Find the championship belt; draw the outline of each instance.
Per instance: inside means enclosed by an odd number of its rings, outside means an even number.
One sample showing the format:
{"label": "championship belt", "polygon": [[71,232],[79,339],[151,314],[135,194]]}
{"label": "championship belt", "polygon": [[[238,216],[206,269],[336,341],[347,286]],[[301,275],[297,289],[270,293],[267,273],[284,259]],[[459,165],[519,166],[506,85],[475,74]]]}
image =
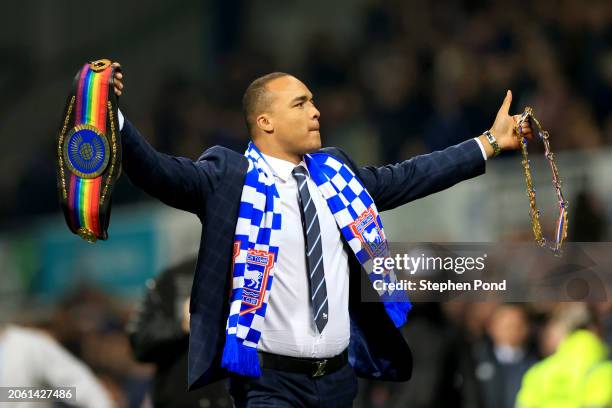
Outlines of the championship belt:
{"label": "championship belt", "polygon": [[[522,163],[524,170],[527,190],[530,206],[530,214],[534,238],[537,244],[543,247],[549,248],[558,257],[561,253],[561,247],[567,235],[567,230],[568,226],[567,215],[568,202],[564,198],[555,158],[550,146],[550,134],[542,128],[531,107],[527,107],[520,117],[516,126],[516,131],[521,143]],[[544,154],[550,166],[552,173],[552,183],[556,192],[559,210],[554,239],[548,241],[543,235],[539,219],[540,215],[536,202],[536,194],[533,184],[527,148],[528,143],[526,138],[522,136],[522,124],[526,122],[531,126],[532,132],[538,136],[542,141],[545,149]]]}
{"label": "championship belt", "polygon": [[117,100],[113,88],[113,81],[115,69],[107,59],[101,59],[84,65],[77,73],[73,82],[72,91],[68,98],[58,137],[57,150],[57,185],[64,216],[70,230],[92,244],[98,239],[106,240],[111,208],[111,195],[114,185],[121,173],[121,143],[117,117]]}

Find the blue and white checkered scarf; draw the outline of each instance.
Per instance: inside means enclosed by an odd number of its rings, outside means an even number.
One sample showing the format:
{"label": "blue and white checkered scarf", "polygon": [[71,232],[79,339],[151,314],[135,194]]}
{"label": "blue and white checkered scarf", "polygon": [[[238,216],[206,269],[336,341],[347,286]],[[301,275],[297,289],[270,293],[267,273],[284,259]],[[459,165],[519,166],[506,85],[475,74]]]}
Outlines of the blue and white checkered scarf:
{"label": "blue and white checkered scarf", "polygon": [[[242,193],[235,233],[233,253],[233,273],[230,310],[226,327],[226,341],[222,358],[222,366],[232,373],[258,378],[261,374],[257,351],[274,277],[274,266],[278,256],[280,242],[278,238],[282,223],[278,193],[271,168],[253,143],[249,143],[245,156],[250,161]],[[315,153],[303,156],[309,173],[328,205],[342,234],[362,266],[373,257],[385,257],[390,254],[380,218],[373,199],[350,168],[333,156],[323,153]],[[404,293],[380,290],[379,293],[389,316],[397,328],[405,323],[407,313],[411,306]],[[392,269],[380,274],[367,271],[371,281],[396,282],[396,277]]]}

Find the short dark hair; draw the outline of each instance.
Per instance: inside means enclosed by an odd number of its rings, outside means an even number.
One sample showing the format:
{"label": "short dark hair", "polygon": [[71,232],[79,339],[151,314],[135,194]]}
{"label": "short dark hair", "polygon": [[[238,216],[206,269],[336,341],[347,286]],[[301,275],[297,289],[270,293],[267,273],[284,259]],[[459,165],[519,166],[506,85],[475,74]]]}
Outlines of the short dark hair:
{"label": "short dark hair", "polygon": [[266,87],[269,82],[280,77],[289,76],[289,74],[282,72],[273,72],[260,77],[254,80],[247,88],[243,96],[242,102],[243,112],[248,131],[251,132],[255,125],[255,120],[256,116],[269,107],[272,100],[271,96]]}

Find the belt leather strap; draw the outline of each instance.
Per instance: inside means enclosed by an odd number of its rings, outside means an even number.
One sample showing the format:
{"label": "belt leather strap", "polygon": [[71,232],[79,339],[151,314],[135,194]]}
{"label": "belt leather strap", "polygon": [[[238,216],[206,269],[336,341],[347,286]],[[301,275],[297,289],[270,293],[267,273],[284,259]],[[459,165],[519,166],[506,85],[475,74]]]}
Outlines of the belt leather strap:
{"label": "belt leather strap", "polygon": [[68,98],[58,137],[57,150],[57,185],[62,209],[68,226],[72,232],[92,243],[99,239],[106,240],[108,237],[107,230],[110,218],[112,189],[121,174],[121,144],[117,112],[117,99],[113,90],[113,80],[115,69],[109,60],[104,59],[85,64],[77,73],[73,82],[72,90]]}
{"label": "belt leather strap", "polygon": [[348,362],[348,350],[346,349],[341,354],[327,359],[303,358],[285,356],[264,352],[258,352],[259,358],[262,368],[268,368],[283,371],[305,374],[314,378],[333,373],[344,367]]}

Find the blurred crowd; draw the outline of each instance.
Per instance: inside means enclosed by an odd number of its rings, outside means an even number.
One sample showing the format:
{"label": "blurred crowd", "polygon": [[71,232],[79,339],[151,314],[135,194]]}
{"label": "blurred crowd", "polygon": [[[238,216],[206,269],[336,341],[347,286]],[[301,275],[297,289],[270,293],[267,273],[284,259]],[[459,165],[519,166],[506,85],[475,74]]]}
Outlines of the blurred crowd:
{"label": "blurred crowd", "polygon": [[[360,408],[553,408],[609,408],[612,404],[612,300],[595,294],[609,291],[609,284],[588,279],[588,270],[577,276],[586,279],[586,291],[596,295],[577,298],[595,299],[587,302],[547,301],[516,303],[497,301],[459,301],[425,302],[416,299],[402,332],[411,348],[414,362],[412,379],[405,383],[392,383],[372,380],[361,380],[355,407]],[[189,298],[196,260],[192,259],[160,272],[155,278],[144,283],[141,300],[125,302],[111,293],[84,284],[67,294],[52,308],[36,308],[22,304],[16,313],[0,315],[0,386],[8,377],[2,377],[6,362],[2,353],[8,351],[3,329],[16,324],[40,329],[91,370],[98,383],[106,392],[111,405],[99,402],[82,406],[157,407],[230,407],[231,403],[224,380],[187,393],[187,361],[189,326]],[[573,228],[570,232],[570,241],[593,241],[601,238],[597,229],[587,230]],[[35,373],[30,377],[53,384],[44,363],[28,365]],[[55,375],[67,379],[75,364],[67,360],[56,364]],[[583,214],[607,225],[605,219],[593,214],[586,205]],[[88,387],[95,389],[92,378]]]}
{"label": "blurred crowd", "polygon": [[[589,403],[581,392],[589,381],[588,368],[605,363],[608,357],[607,351],[612,344],[612,302],[594,304],[557,302],[521,304],[503,304],[492,302],[480,302],[470,303],[449,302],[445,303],[416,303],[410,322],[403,331],[414,353],[414,374],[410,382],[403,384],[393,384],[381,382],[362,382],[360,407],[431,407],[518,408],[609,406]],[[611,367],[606,367],[597,380],[597,388],[610,398],[612,391]],[[577,335],[589,338],[567,356],[572,337]],[[551,361],[564,359],[560,364],[542,375],[543,367],[550,367]],[[596,349],[597,357],[591,357],[589,347]]]}
{"label": "blurred crowd", "polygon": [[[533,106],[540,121],[553,137],[553,150],[595,149],[612,143],[612,115],[609,102],[612,96],[612,9],[606,0],[522,1],[450,1],[442,3],[419,0],[365,2],[355,21],[351,21],[352,33],[350,40],[324,30],[303,35],[299,45],[301,58],[289,61],[258,38],[256,28],[248,32],[246,28],[265,24],[266,9],[240,0],[217,5],[213,17],[228,20],[217,26],[216,39],[207,58],[217,68],[199,78],[166,71],[154,101],[144,106],[130,105],[130,77],[139,73],[127,70],[124,109],[155,147],[167,153],[195,158],[207,147],[218,143],[243,152],[247,139],[240,105],[243,90],[256,77],[274,70],[287,71],[301,78],[312,90],[321,115],[323,144],[343,146],[359,163],[377,164],[401,160],[416,154],[440,149],[480,134],[490,127],[507,89],[513,89],[513,111],[518,113],[527,105]],[[57,210],[54,176],[53,145],[50,141],[31,155],[19,174],[9,176],[14,182],[0,182],[1,195],[8,197],[0,206],[0,223],[18,216],[46,213]],[[142,195],[121,186],[115,197],[119,203],[142,199]],[[32,191],[36,191],[38,199],[32,200]]]}
{"label": "blurred crowd", "polygon": [[[422,407],[484,408],[545,407],[606,407],[610,405],[588,404],[588,398],[612,398],[612,366],[608,354],[612,347],[612,301],[598,303],[558,302],[511,304],[492,302],[453,302],[440,303],[416,303],[403,332],[412,349],[414,360],[413,377],[408,383],[392,383],[360,379],[360,392],[354,406],[359,408]],[[118,303],[108,294],[85,288],[67,297],[53,313],[43,319],[17,317],[14,321],[41,329],[91,369],[113,405],[123,407],[230,407],[231,403],[223,382],[213,384],[195,392],[186,392],[188,334],[183,305],[189,290],[177,289],[176,273],[187,277],[193,271],[182,264],[179,271],[168,271],[149,285],[145,298],[138,307]],[[42,376],[47,372],[45,364],[35,366],[36,375],[32,377],[53,384],[53,378]],[[56,374],[68,379],[69,364],[63,363],[56,368]],[[565,406],[555,402],[554,397],[572,402]],[[0,329],[0,349],[5,344]],[[6,360],[0,359],[0,373]],[[90,406],[107,406],[99,402]]]}
{"label": "blurred crowd", "polygon": [[[555,150],[596,148],[612,142],[612,114],[609,103],[612,91],[612,11],[606,1],[572,1],[505,2],[450,2],[440,5],[425,1],[373,2],[363,10],[363,17],[353,41],[344,41],[324,31],[310,37],[305,47],[305,56],[299,65],[283,67],[303,80],[313,91],[320,111],[324,144],[346,147],[362,161],[373,163],[394,162],[418,153],[441,149],[479,134],[489,127],[507,89],[514,90],[514,111],[528,105],[535,107],[537,116],[553,136]],[[223,69],[215,80],[196,83],[170,77],[160,92],[152,123],[156,146],[177,154],[194,157],[206,146],[222,143],[240,151],[244,148],[245,131],[239,107],[242,92],[251,80],[279,65],[264,49],[238,43],[227,46],[220,60]]]}

